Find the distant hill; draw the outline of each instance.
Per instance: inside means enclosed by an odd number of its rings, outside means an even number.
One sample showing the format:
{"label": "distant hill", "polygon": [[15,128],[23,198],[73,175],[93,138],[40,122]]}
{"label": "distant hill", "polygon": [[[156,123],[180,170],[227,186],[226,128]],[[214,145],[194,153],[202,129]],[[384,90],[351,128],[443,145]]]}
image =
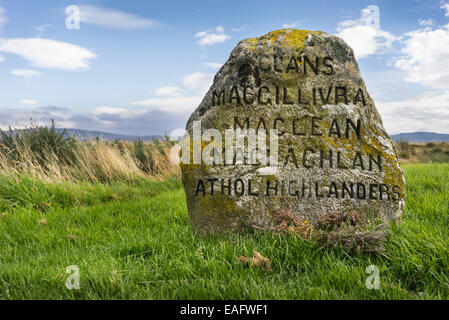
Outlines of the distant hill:
{"label": "distant hill", "polygon": [[430,132],[414,132],[410,133],[402,133],[394,135],[391,135],[391,138],[396,142],[400,140],[411,142],[449,142],[449,134],[442,134]]}
{"label": "distant hill", "polygon": [[[108,140],[125,140],[130,141],[140,139],[144,141],[150,141],[154,139],[160,138],[163,136],[155,135],[142,136],[134,135],[123,135],[117,134],[98,131],[94,131],[77,129],[65,129],[70,134],[74,134],[79,139],[84,139],[89,140],[94,139],[98,137]],[[402,140],[412,142],[449,142],[449,134],[441,134],[429,132],[415,132],[411,133],[402,133],[390,136],[396,142],[402,139]],[[57,130],[63,130],[62,128]]]}
{"label": "distant hill", "polygon": [[[96,139],[97,137],[100,138],[112,141],[117,140],[123,140],[130,141],[140,139],[144,141],[151,141],[155,139],[161,138],[163,136],[155,135],[142,136],[134,135],[124,135],[104,132],[100,131],[96,131],[77,129],[65,129],[68,134],[75,135],[78,139],[83,140],[83,139],[88,140]],[[64,129],[58,128],[57,131],[63,131]]]}
{"label": "distant hill", "polygon": [[[102,138],[110,141],[119,140],[133,141],[134,140],[140,139],[144,141],[153,141],[151,140],[162,138],[162,135],[148,135],[144,136],[134,135],[125,135],[92,130],[72,129],[66,129],[66,132],[71,135],[75,135],[78,139],[83,140],[90,140],[98,138]],[[392,140],[396,142],[401,140],[411,142],[449,142],[449,134],[442,134],[430,132],[413,132],[411,133],[403,133],[391,135]],[[61,128],[55,129],[59,131],[65,130]]]}
{"label": "distant hill", "polygon": [[[111,141],[118,140],[122,140],[131,141],[135,140],[140,139],[144,141],[153,141],[151,140],[162,138],[162,136],[158,135],[149,135],[145,136],[131,135],[124,135],[104,132],[100,131],[96,131],[77,129],[65,129],[67,133],[69,135],[74,135],[80,140],[90,140],[94,139],[99,138]],[[64,130],[63,128],[57,128],[54,130],[61,132]],[[5,130],[5,134],[9,134],[9,130]],[[21,131],[19,130],[11,130],[14,132]]]}

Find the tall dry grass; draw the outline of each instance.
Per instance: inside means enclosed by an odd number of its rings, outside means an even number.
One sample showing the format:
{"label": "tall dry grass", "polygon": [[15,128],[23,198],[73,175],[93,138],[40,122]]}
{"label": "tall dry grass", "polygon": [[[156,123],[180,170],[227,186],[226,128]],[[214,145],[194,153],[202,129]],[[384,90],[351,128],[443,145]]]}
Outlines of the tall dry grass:
{"label": "tall dry grass", "polygon": [[394,144],[399,157],[402,164],[411,163],[449,163],[449,143],[445,142],[435,142],[421,143],[404,141],[399,141]]}
{"label": "tall dry grass", "polygon": [[[170,161],[170,150],[173,144],[166,140],[149,142],[135,141],[131,142],[123,141],[110,142],[105,140],[81,141],[74,137],[65,136],[61,139],[48,139],[48,130],[40,132],[38,128],[32,128],[25,132],[15,133],[11,131],[7,134],[3,132],[0,142],[0,175],[26,174],[44,181],[69,181],[108,182],[119,180],[125,180],[129,181],[142,178],[159,179],[173,175],[179,175],[179,166]],[[57,135],[63,133],[51,133]]]}

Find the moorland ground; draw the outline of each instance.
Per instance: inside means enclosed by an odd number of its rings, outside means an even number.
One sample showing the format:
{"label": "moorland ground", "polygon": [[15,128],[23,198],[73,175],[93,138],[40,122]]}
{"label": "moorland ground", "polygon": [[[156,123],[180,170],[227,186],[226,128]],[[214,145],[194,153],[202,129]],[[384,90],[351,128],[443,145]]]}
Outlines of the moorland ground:
{"label": "moorland ground", "polygon": [[[48,129],[38,133],[34,132],[26,139],[2,140],[0,159],[0,299],[449,299],[449,170],[449,163],[403,164],[407,182],[407,200],[401,223],[393,225],[385,241],[383,254],[372,254],[327,247],[293,233],[261,233],[251,231],[235,234],[201,236],[192,231],[189,223],[184,192],[176,169],[167,166],[167,148],[163,145],[150,146],[137,143],[76,142],[58,138],[56,133]],[[271,271],[237,262],[236,257],[252,257],[254,249],[271,261]],[[66,289],[66,267],[76,265],[80,272],[80,289]],[[380,271],[380,288],[371,290],[366,287],[366,267],[376,265]],[[71,152],[63,148],[79,148],[69,157],[64,157]]]}

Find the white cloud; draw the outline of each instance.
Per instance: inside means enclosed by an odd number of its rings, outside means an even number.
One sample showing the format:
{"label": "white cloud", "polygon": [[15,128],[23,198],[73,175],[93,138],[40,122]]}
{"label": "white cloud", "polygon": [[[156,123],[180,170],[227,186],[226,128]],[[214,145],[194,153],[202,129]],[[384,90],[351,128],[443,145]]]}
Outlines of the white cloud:
{"label": "white cloud", "polygon": [[282,27],[285,28],[295,28],[299,26],[300,22],[301,21],[294,21],[290,23],[284,23]]}
{"label": "white cloud", "polygon": [[418,23],[422,26],[432,26],[434,23],[432,19],[418,19]]}
{"label": "white cloud", "polygon": [[222,64],[214,62],[208,62],[204,63],[201,63],[202,66],[212,69],[220,69],[222,65]]}
{"label": "white cloud", "polygon": [[[26,60],[30,61],[34,66],[46,68],[52,68],[70,70],[84,69],[89,67],[89,60],[97,57],[97,55],[82,47],[68,43],[49,39],[35,38],[9,38],[11,39],[0,38],[0,52],[15,54]],[[8,20],[5,14],[5,10],[0,5],[0,29]],[[34,27],[37,31],[42,32],[53,25],[47,24],[43,25]],[[18,72],[13,70],[12,74],[27,77],[29,77],[37,74]],[[4,57],[0,54],[0,61],[4,61]]]}
{"label": "white cloud", "polygon": [[8,18],[7,18],[5,9],[1,6],[0,7],[0,28],[5,24],[8,22]]}
{"label": "white cloud", "polygon": [[[449,50],[449,24],[432,29],[433,22],[431,19],[425,20],[417,20],[422,28],[403,34],[400,40],[403,45],[401,52],[401,56],[396,59],[395,67],[405,72],[405,81],[426,86],[435,89],[425,91],[417,96],[406,100],[391,102],[381,102],[377,103],[386,128],[391,133],[424,131],[441,132],[449,132]],[[446,10],[446,16],[449,16],[449,3],[440,7]]]}
{"label": "white cloud", "polygon": [[371,26],[363,25],[359,25],[341,30],[338,35],[346,41],[352,48],[357,58],[363,58],[380,52],[384,49],[391,47],[392,42],[395,40],[395,37],[389,33],[375,28]]}
{"label": "white cloud", "polygon": [[218,25],[215,29],[215,33],[210,29],[209,29],[205,31],[197,32],[194,37],[200,39],[196,42],[201,46],[212,45],[218,43],[222,43],[229,39],[229,35],[225,34],[224,31],[224,27]]}
{"label": "white cloud", "polygon": [[6,129],[10,126],[13,128],[19,128],[30,127],[30,124],[49,125],[51,119],[54,119],[56,127],[61,128],[73,128],[102,131],[122,134],[135,135],[162,135],[164,131],[169,133],[176,128],[184,128],[190,112],[178,113],[174,113],[157,110],[146,110],[126,108],[120,108],[103,106],[96,108],[91,113],[74,114],[69,108],[51,106],[41,107],[36,107],[32,105],[25,106],[6,109],[0,109],[0,128]]}
{"label": "white cloud", "polygon": [[199,95],[194,96],[167,97],[161,98],[153,98],[139,101],[131,102],[132,105],[137,105],[142,106],[151,107],[151,109],[157,109],[162,110],[168,112],[186,112],[184,111],[192,112],[200,103],[203,97]]}
{"label": "white cloud", "polygon": [[209,89],[210,85],[212,84],[214,75],[213,74],[197,72],[195,73],[194,73],[183,76],[182,80],[185,87],[192,90],[195,90],[200,93],[205,93],[206,90]]}
{"label": "white cloud", "polygon": [[52,24],[46,24],[39,26],[35,26],[34,28],[36,31],[43,32],[47,29],[53,26]]}
{"label": "white cloud", "polygon": [[93,109],[93,110],[89,117],[97,122],[101,125],[107,127],[111,127],[115,126],[118,121],[124,121],[137,118],[147,113],[147,110],[133,110],[122,108],[103,106]]}
{"label": "white cloud", "polygon": [[394,134],[404,132],[415,132],[419,131],[432,132],[438,132],[445,133],[449,132],[449,92],[438,91],[432,92],[425,92],[416,97],[410,99],[394,102],[377,102],[376,104],[382,116],[385,127],[390,134]]}
{"label": "white cloud", "polygon": [[449,17],[449,3],[444,3],[446,4],[443,4],[440,8],[445,10],[446,11],[445,14],[446,17]]}
{"label": "white cloud", "polygon": [[35,38],[15,38],[13,39],[0,39],[0,52],[15,54],[31,62],[34,66],[46,68],[51,68],[67,70],[85,69],[89,67],[89,60],[97,57],[97,55],[86,49],[69,43],[57,41],[49,39]]}
{"label": "white cloud", "polygon": [[[30,127],[31,124],[44,125],[48,125],[51,118],[58,122],[68,117],[68,109],[48,106],[49,107],[35,108],[34,101],[37,105],[37,101],[33,100],[22,100],[18,102],[23,106],[9,109],[0,109],[0,128],[7,129],[10,125],[13,129],[20,128]],[[61,117],[62,114],[64,118]]]}
{"label": "white cloud", "polygon": [[111,107],[105,106],[101,106],[103,107],[99,107],[95,108],[92,112],[92,115],[97,116],[104,114],[119,116],[122,118],[132,118],[145,113],[148,111],[144,110],[131,110],[123,108]]}
{"label": "white cloud", "polygon": [[[190,112],[173,113],[159,110],[161,109],[146,110],[140,110],[125,108],[101,107],[95,109],[95,114],[81,115],[79,114],[68,117],[65,122],[73,122],[72,127],[89,129],[93,128],[102,131],[132,135],[149,135],[156,134],[161,135],[165,132],[169,133],[178,128],[184,128]],[[58,126],[61,120],[57,121]]]}
{"label": "white cloud", "polygon": [[97,115],[105,113],[112,114],[126,114],[126,109],[113,107],[103,106],[102,106],[94,109],[92,112],[93,115]]}
{"label": "white cloud", "polygon": [[24,99],[26,100],[20,100],[19,102],[20,104],[29,105],[33,105],[33,106],[37,105],[38,102],[35,100],[30,100]]}
{"label": "white cloud", "polygon": [[156,88],[155,95],[160,96],[180,96],[181,94],[182,89],[180,87],[176,86],[164,86],[166,87],[161,87],[157,89]]}
{"label": "white cloud", "polygon": [[361,15],[359,19],[355,20],[346,20],[339,23],[337,31],[339,31],[338,35],[346,41],[353,49],[356,57],[363,58],[378,53],[380,53],[389,48],[396,39],[392,34],[386,31],[382,30],[378,24],[374,23],[373,13],[367,8],[361,10]]}
{"label": "white cloud", "polygon": [[395,63],[396,67],[403,70],[407,73],[405,80],[409,82],[423,84],[434,88],[449,89],[449,24],[435,30],[429,27],[413,31],[406,34],[403,41],[404,45],[401,51],[402,55]]}
{"label": "white cloud", "polygon": [[39,76],[43,74],[39,72],[34,70],[24,69],[15,69],[10,72],[13,75],[22,77],[26,78],[30,78],[34,76]]}
{"label": "white cloud", "polygon": [[[132,105],[136,105],[150,107],[151,111],[156,109],[171,113],[176,112],[192,112],[200,103],[213,81],[213,74],[196,72],[196,73],[189,74],[182,77],[183,86],[182,88],[176,87],[163,87],[156,90],[156,93],[165,93],[166,97],[159,97],[131,102]],[[183,92],[189,92],[190,90],[191,94],[180,94]],[[175,95],[172,95],[174,91]]]}
{"label": "white cloud", "polygon": [[106,8],[97,6],[89,5],[79,5],[80,11],[80,18],[81,22],[88,24],[100,26],[108,28],[117,29],[138,29],[152,27],[156,26],[157,22],[153,20],[147,18],[143,18],[135,15]]}

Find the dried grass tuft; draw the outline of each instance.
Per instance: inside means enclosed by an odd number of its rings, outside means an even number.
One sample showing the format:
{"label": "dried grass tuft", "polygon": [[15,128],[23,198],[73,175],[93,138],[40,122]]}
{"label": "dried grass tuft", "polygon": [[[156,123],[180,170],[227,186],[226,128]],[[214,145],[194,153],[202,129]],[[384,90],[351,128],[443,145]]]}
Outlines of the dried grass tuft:
{"label": "dried grass tuft", "polygon": [[[384,224],[379,225],[374,229],[359,212],[353,211],[345,213],[332,213],[322,216],[315,224],[311,224],[307,221],[303,221],[294,215],[290,207],[286,210],[282,210],[275,213],[273,217],[276,224],[274,227],[269,228],[270,231],[278,233],[292,233],[306,239],[317,241],[320,245],[333,248],[341,248],[347,251],[362,252],[380,254],[385,253],[384,244],[387,234],[386,229]],[[263,232],[260,228],[252,227]]]}
{"label": "dried grass tuft", "polygon": [[242,257],[236,257],[237,262],[243,263],[245,265],[249,266],[249,265],[262,268],[267,271],[272,271],[271,265],[269,259],[261,255],[258,251],[254,250],[253,253],[253,257],[249,258],[241,256]]}

